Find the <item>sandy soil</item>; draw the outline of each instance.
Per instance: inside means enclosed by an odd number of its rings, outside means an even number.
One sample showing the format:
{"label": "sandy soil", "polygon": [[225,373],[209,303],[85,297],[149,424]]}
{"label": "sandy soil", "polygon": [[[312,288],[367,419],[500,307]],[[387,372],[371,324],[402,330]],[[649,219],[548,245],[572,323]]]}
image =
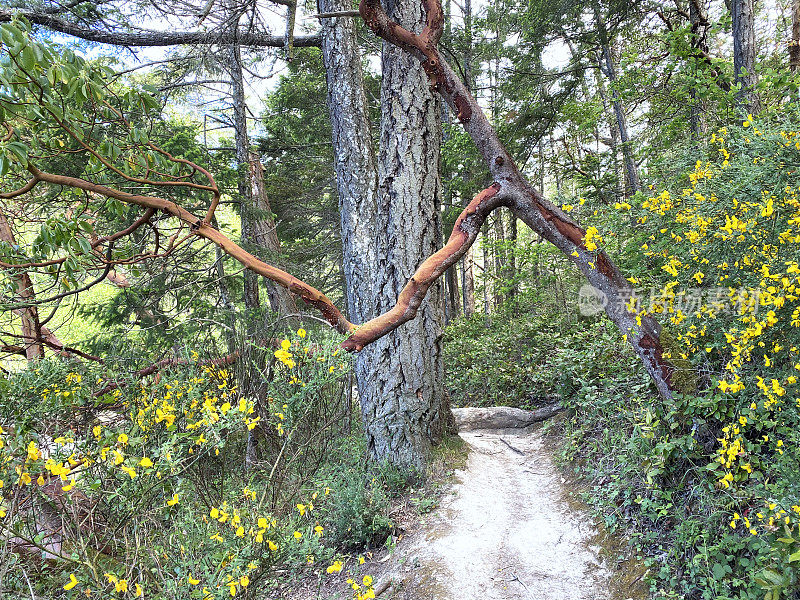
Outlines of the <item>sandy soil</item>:
{"label": "sandy soil", "polygon": [[608,582],[609,575],[598,557],[598,548],[590,546],[596,532],[586,515],[570,507],[564,496],[563,482],[553,464],[538,427],[521,430],[481,430],[460,433],[470,450],[466,468],[456,473],[458,481],[421,529],[404,539],[388,561],[378,581],[393,581],[384,596],[412,600],[481,600],[554,599],[590,600],[611,598]]}

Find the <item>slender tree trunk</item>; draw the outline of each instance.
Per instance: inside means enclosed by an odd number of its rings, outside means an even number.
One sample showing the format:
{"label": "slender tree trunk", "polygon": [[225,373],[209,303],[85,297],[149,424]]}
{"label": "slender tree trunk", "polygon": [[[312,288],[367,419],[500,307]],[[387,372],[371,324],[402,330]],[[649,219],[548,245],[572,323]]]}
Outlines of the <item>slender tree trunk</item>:
{"label": "slender tree trunk", "polygon": [[754,88],[757,82],[755,67],[756,54],[754,0],[731,0],[731,9],[732,24],[735,82],[741,87],[736,94],[736,108],[739,115],[754,114],[760,112],[760,103]]}
{"label": "slender tree trunk", "polygon": [[[689,0],[689,6],[690,24],[692,37],[691,44],[695,55],[700,54],[704,55],[708,53],[708,47],[706,42],[705,27],[707,23],[707,17],[704,0]],[[692,103],[690,109],[690,127],[692,135],[695,140],[699,140],[705,136],[705,124],[704,120],[705,112],[704,101],[698,97],[696,85],[693,85],[691,91]]]}
{"label": "slender tree trunk", "polygon": [[[44,358],[44,347],[41,340],[42,335],[37,306],[33,305],[14,311],[20,318],[22,340],[26,359],[30,361]],[[35,301],[35,293],[32,281],[27,272],[21,271],[12,274],[12,279],[15,283],[17,298],[20,303],[29,303]],[[17,245],[14,234],[2,208],[0,208],[0,240],[13,247]]]}
{"label": "slender tree trunk", "polygon": [[612,167],[614,175],[614,185],[615,201],[623,198],[625,194],[625,175],[623,165],[623,161],[620,161],[620,141],[619,128],[616,119],[615,113],[609,99],[606,87],[599,70],[596,70],[596,82],[605,113],[608,115],[608,127],[610,138],[610,149],[612,157]]}
{"label": "slender tree trunk", "polygon": [[595,4],[594,8],[595,18],[601,49],[601,56],[598,61],[601,70],[608,80],[611,87],[611,98],[622,148],[626,179],[626,189],[629,196],[637,192],[641,189],[637,168],[631,146],[625,113],[618,93],[614,86],[617,81],[616,68],[613,59],[609,37],[599,6]]}
{"label": "slender tree trunk", "polygon": [[506,280],[511,282],[509,294],[509,298],[512,299],[516,296],[517,290],[516,278],[517,274],[516,254],[517,248],[517,238],[518,234],[517,227],[517,218],[509,211],[503,211],[508,212],[507,241],[508,245],[507,252],[507,270],[505,274]]}
{"label": "slender tree trunk", "polygon": [[474,262],[471,247],[465,254],[460,263],[461,275],[461,287],[463,312],[466,318],[473,315],[475,311],[474,273]]}
{"label": "slender tree trunk", "polygon": [[[354,19],[343,17],[322,18],[322,48],[327,80],[327,100],[332,127],[334,160],[341,216],[341,232],[343,248],[343,266],[349,319],[357,323],[365,322],[376,314],[376,307],[372,299],[374,295],[374,273],[377,263],[376,243],[377,187],[377,169],[374,155]],[[318,0],[319,13],[336,12],[353,8],[347,0]],[[363,360],[357,357],[357,381],[363,381],[362,367]]]}
{"label": "slender tree trunk", "polygon": [[789,66],[791,71],[795,73],[800,69],[800,0],[792,0],[792,18],[791,39],[789,47]]}
{"label": "slender tree trunk", "polygon": [[[226,66],[230,76],[234,123],[236,158],[238,169],[237,187],[241,205],[242,241],[245,248],[257,254],[265,252],[273,256],[279,254],[280,246],[263,179],[263,170],[259,159],[251,150],[247,124],[247,111],[240,45],[232,44],[226,48]],[[280,314],[291,314],[297,311],[296,304],[289,291],[273,282],[265,282],[272,310]],[[244,299],[248,312],[255,311],[260,308],[259,287],[259,276],[245,270]]]}
{"label": "slender tree trunk", "polygon": [[494,259],[493,263],[494,269],[493,304],[495,308],[499,307],[502,303],[504,299],[502,295],[500,282],[504,280],[507,264],[506,250],[505,246],[506,238],[504,229],[503,214],[503,210],[498,210],[494,216],[493,230],[495,239],[494,250]]}

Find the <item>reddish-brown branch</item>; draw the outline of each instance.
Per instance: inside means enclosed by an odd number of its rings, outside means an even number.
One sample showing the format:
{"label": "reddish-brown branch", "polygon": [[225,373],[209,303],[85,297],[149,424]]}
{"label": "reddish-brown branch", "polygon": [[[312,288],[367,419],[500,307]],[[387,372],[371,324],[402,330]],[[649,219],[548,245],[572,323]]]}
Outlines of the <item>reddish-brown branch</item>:
{"label": "reddish-brown branch", "polygon": [[[90,243],[92,250],[96,250],[105,243],[114,241],[133,233],[152,218],[155,213],[155,209],[147,209],[144,214],[131,225],[125,229],[104,237],[98,238]],[[57,259],[52,259],[47,261],[24,263],[7,263],[0,261],[0,267],[7,269],[17,269],[26,270],[62,264],[69,258],[65,256]],[[103,262],[105,265],[105,260],[102,256],[98,256]],[[35,186],[36,179],[33,180]]]}
{"label": "reddish-brown branch", "polygon": [[78,178],[47,173],[39,170],[31,164],[28,168],[35,178],[43,182],[80,189],[148,209],[160,210],[172,215],[190,226],[192,234],[211,241],[244,266],[286,288],[320,310],[328,322],[340,332],[346,334],[352,332],[355,327],[324,294],[313,287],[280,269],[267,264],[246,251],[219,231],[207,224],[190,212],[173,202],[161,197],[132,194]]}
{"label": "reddish-brown branch", "polygon": [[359,327],[341,346],[349,351],[360,351],[365,346],[392,331],[404,323],[414,318],[429,288],[436,279],[463,256],[475,240],[487,216],[496,208],[506,203],[503,197],[499,195],[500,185],[496,183],[478,194],[462,212],[456,221],[451,234],[445,246],[424,261],[400,293],[394,307],[387,312],[371,320]]}
{"label": "reddish-brown branch", "polygon": [[[604,251],[590,252],[584,243],[586,232],[564,212],[547,200],[523,177],[491,124],[471,94],[431,42],[433,36],[414,35],[401,27],[389,18],[379,0],[361,0],[360,12],[367,24],[377,35],[409,52],[420,61],[430,80],[432,89],[436,90],[457,114],[458,118],[487,164],[494,180],[499,184],[503,202],[496,203],[508,205],[516,217],[524,222],[534,231],[560,249],[580,270],[594,288],[604,295],[607,301],[605,308],[607,315],[624,334],[642,360],[662,396],[672,397],[671,368],[664,358],[659,339],[660,326],[652,317],[628,311],[626,303],[634,291]],[[438,13],[441,9],[439,0],[421,0],[431,20],[436,21]]]}
{"label": "reddish-brown branch", "polygon": [[28,192],[35,187],[38,181],[34,178],[27,182],[25,185],[18,189],[11,192],[0,193],[0,199],[12,199],[22,195]]}

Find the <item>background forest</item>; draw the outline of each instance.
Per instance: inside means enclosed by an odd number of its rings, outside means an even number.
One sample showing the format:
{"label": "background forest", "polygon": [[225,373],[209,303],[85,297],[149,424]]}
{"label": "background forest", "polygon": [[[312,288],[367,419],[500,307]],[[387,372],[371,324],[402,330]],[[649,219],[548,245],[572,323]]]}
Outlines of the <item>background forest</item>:
{"label": "background forest", "polygon": [[[645,580],[653,598],[722,599],[800,598],[800,108],[800,1],[493,1],[445,1],[439,53],[472,95],[521,173],[558,208],[550,220],[583,224],[573,253],[526,225],[513,204],[481,213],[501,165],[486,161],[480,137],[410,51],[380,41],[350,2],[126,0],[6,1],[0,8],[0,400],[0,594],[13,598],[287,598],[295,580],[349,573],[355,599],[376,597],[361,555],[393,540],[392,502],[425,479],[426,466],[458,451],[448,406],[509,406],[531,409],[558,401],[568,410],[551,424],[561,468],[581,483],[582,494],[607,529],[621,531],[647,569]],[[475,242],[432,283],[416,317],[352,355],[347,344],[390,308],[419,265],[461,227],[470,206],[481,215]],[[655,318],[667,389],[643,361],[636,345]],[[625,278],[613,296],[586,285],[585,273],[609,259]],[[404,27],[420,29],[426,18],[421,3],[402,0],[385,7]],[[630,330],[607,316],[621,298]]]}

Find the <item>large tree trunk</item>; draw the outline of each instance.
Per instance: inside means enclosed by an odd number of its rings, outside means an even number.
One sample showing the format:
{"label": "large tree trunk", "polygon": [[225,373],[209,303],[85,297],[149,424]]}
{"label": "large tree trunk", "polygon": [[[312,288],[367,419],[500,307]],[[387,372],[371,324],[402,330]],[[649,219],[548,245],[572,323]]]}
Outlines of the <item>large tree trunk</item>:
{"label": "large tree trunk", "polygon": [[740,87],[736,95],[736,107],[740,115],[759,112],[760,106],[754,87],[757,82],[755,67],[756,54],[754,0],[731,0],[731,8],[734,60],[734,67],[735,81]]}
{"label": "large tree trunk", "polygon": [[[428,79],[417,60],[392,44],[384,44],[382,61],[383,73],[381,98],[382,110],[381,144],[379,166],[379,206],[375,231],[378,236],[378,266],[374,274],[376,308],[380,314],[393,307],[400,291],[425,257],[437,250],[436,241],[440,236],[440,217],[436,208],[442,191],[438,170],[440,145],[439,102],[430,92]],[[375,459],[422,469],[427,450],[440,439],[451,417],[445,398],[441,341],[441,323],[443,300],[441,283],[437,282],[420,308],[417,318],[367,347],[359,358],[367,381],[359,381],[360,404],[370,453]],[[419,0],[401,0],[386,7],[402,25],[419,30],[424,22],[424,14]]]}
{"label": "large tree trunk", "polygon": [[[393,306],[400,290],[424,258],[435,250],[439,238],[437,202],[441,189],[438,173],[439,132],[439,106],[428,89],[427,78],[416,60],[388,44],[383,59],[383,120],[380,179],[381,184],[378,192],[354,23],[341,17],[323,19],[323,54],[328,80],[328,99],[331,116],[338,189],[342,211],[342,232],[350,318],[361,323]],[[438,441],[449,418],[442,381],[441,336],[442,291],[439,284],[423,305],[418,318],[364,349],[356,358],[356,372],[361,410],[371,458],[420,469],[430,446]],[[321,14],[350,8],[340,0],[318,0]],[[408,2],[412,10],[407,24],[421,21],[421,6]]]}

